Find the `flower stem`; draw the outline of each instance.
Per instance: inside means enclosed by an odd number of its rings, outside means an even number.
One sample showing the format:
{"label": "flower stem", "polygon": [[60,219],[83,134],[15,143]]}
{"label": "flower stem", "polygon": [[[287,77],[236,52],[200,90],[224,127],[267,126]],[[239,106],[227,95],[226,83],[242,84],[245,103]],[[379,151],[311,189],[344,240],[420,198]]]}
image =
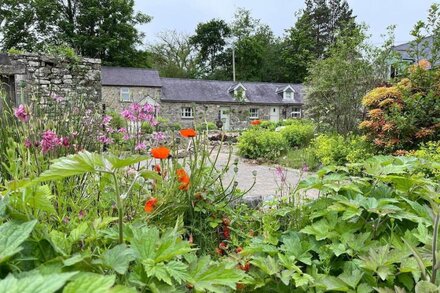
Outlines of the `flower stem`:
{"label": "flower stem", "polygon": [[116,195],[116,201],[118,212],[118,217],[119,235],[119,243],[122,244],[123,242],[123,204],[120,195],[119,185],[117,179],[115,172],[111,173],[114,180]]}

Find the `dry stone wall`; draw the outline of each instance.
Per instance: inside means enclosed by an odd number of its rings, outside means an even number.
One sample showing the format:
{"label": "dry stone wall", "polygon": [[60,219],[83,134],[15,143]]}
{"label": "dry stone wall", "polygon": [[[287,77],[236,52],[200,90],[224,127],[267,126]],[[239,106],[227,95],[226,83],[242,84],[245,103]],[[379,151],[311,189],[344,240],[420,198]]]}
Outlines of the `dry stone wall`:
{"label": "dry stone wall", "polygon": [[42,54],[27,53],[25,54],[0,54],[0,76],[3,83],[3,88],[7,89],[13,103],[17,104],[25,101],[33,97],[42,98],[57,95],[66,98],[81,96],[85,96],[89,99],[97,102],[101,102],[101,60],[89,58],[70,58],[55,56],[50,56]]}

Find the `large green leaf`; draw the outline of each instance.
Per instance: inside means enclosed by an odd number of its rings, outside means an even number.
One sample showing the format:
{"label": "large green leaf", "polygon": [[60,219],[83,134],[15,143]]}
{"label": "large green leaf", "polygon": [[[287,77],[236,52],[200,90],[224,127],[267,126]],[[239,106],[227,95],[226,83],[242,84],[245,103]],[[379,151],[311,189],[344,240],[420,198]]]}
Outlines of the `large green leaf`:
{"label": "large green leaf", "polygon": [[127,158],[119,158],[115,156],[109,156],[106,158],[110,163],[112,167],[112,168],[117,169],[124,168],[146,160],[149,159],[147,156],[135,155],[136,156],[131,156]]}
{"label": "large green leaf", "polygon": [[0,281],[0,292],[15,293],[50,293],[55,292],[62,288],[69,279],[77,273],[73,272],[71,273],[61,273],[57,274],[41,275],[37,273],[28,275],[24,278],[16,279],[14,276],[10,275],[6,278]]}
{"label": "large green leaf", "polygon": [[418,293],[435,293],[440,291],[440,288],[434,284],[427,281],[421,281],[417,283],[415,287],[415,292]]}
{"label": "large green leaf", "polygon": [[77,292],[86,293],[104,293],[108,292],[115,282],[115,276],[113,275],[108,276],[100,275],[89,273],[85,273],[78,276],[75,280],[71,282],[64,288],[63,293],[79,293]]}
{"label": "large green leaf", "polygon": [[235,266],[231,268],[227,267],[225,263],[211,263],[211,260],[209,256],[203,256],[198,261],[191,263],[189,270],[190,278],[190,282],[194,287],[195,291],[201,291],[224,292],[223,287],[228,287],[235,290],[236,283],[243,279],[245,275],[243,271],[236,269]]}
{"label": "large green leaf", "polygon": [[54,214],[55,210],[51,200],[53,196],[49,186],[47,185],[42,185],[44,186],[39,186],[34,190],[30,188],[26,190],[26,203],[31,207],[38,210],[45,211],[50,214]]}
{"label": "large green leaf", "polygon": [[42,173],[35,181],[39,181],[56,180],[72,176],[85,174],[86,173],[96,172],[105,169],[105,161],[101,155],[96,153],[92,153],[85,151],[77,154],[71,155],[54,160],[49,169]]}
{"label": "large green leaf", "polygon": [[7,259],[22,250],[20,246],[29,236],[37,222],[36,220],[31,221],[20,224],[11,221],[5,223],[0,226],[0,263],[4,262]]}
{"label": "large green leaf", "polygon": [[129,263],[135,259],[135,252],[125,244],[121,244],[116,246],[111,249],[104,252],[101,256],[100,262],[105,266],[112,269],[120,274],[125,274],[129,266]]}

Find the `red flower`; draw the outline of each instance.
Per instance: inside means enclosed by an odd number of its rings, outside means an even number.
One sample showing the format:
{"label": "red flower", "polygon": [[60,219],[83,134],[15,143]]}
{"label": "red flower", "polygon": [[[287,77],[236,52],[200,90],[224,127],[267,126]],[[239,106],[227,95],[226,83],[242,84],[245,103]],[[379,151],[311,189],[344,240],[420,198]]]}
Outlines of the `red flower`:
{"label": "red flower", "polygon": [[227,243],[223,242],[220,242],[219,244],[219,248],[223,250],[226,250],[228,247]]}
{"label": "red flower", "polygon": [[225,239],[229,239],[230,237],[230,228],[229,230],[228,226],[224,226],[223,229],[223,234]]}
{"label": "red flower", "polygon": [[153,167],[153,171],[154,171],[160,175],[161,173],[161,168],[159,164],[155,164]]}
{"label": "red flower", "polygon": [[255,125],[254,126],[261,124],[261,121],[259,120],[253,120],[252,122],[251,120],[251,125]]}
{"label": "red flower", "polygon": [[154,158],[159,159],[167,159],[170,155],[170,151],[167,147],[161,146],[156,148],[151,149],[151,154]]}
{"label": "red flower", "polygon": [[188,128],[189,129],[184,129],[180,130],[180,134],[184,137],[189,138],[195,137],[197,134],[197,133],[194,129]]}
{"label": "red flower", "polygon": [[157,198],[154,198],[154,197],[150,199],[146,202],[144,209],[145,212],[150,213],[152,212],[155,207],[157,203]]}
{"label": "red flower", "polygon": [[244,265],[240,264],[239,263],[238,268],[246,272],[248,272],[250,269],[250,263],[248,262],[247,261]]}
{"label": "red flower", "polygon": [[190,178],[186,172],[183,168],[181,168],[176,170],[177,180],[181,183],[179,187],[180,190],[188,190],[189,188],[190,182]]}
{"label": "red flower", "polygon": [[219,256],[223,255],[223,250],[217,247],[215,250],[216,254],[220,255]]}
{"label": "red flower", "polygon": [[243,251],[243,248],[241,247],[237,247],[235,250],[236,253],[239,253]]}

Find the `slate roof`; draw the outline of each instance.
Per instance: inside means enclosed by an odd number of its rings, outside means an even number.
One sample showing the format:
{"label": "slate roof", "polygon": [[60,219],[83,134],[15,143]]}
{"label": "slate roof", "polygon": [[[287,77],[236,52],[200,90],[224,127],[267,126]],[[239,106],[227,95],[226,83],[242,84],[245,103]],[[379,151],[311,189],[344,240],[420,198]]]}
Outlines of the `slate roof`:
{"label": "slate roof", "polygon": [[[411,52],[414,48],[413,47],[415,44],[412,42],[410,42],[398,45],[393,47],[393,51],[394,50],[400,54],[403,60],[408,60],[412,62],[419,61],[421,60],[419,59],[431,59],[432,57],[431,49],[433,42],[433,38],[432,36],[424,39],[420,45],[419,43],[419,51],[423,50],[420,55],[418,59],[420,60],[414,60],[414,56],[412,56]],[[438,65],[440,60],[436,62],[436,65]]]}
{"label": "slate roof", "polygon": [[[161,78],[162,88],[162,93],[161,100],[171,102],[185,102],[208,103],[238,103],[234,98],[233,94],[229,91],[236,86],[239,82],[227,81],[206,80],[171,78]],[[275,104],[280,105],[299,104],[303,104],[303,86],[300,84],[290,84],[295,91],[294,101],[283,101],[283,95],[276,93],[277,89],[286,87],[289,84],[278,83],[256,82],[240,82],[246,89],[246,97],[249,101],[245,103],[256,104]]]}
{"label": "slate roof", "polygon": [[151,87],[161,87],[161,81],[157,70],[146,69],[142,68],[115,67],[104,66],[103,65],[101,75],[102,73],[101,80],[103,86],[123,86],[136,87],[140,86]]}

